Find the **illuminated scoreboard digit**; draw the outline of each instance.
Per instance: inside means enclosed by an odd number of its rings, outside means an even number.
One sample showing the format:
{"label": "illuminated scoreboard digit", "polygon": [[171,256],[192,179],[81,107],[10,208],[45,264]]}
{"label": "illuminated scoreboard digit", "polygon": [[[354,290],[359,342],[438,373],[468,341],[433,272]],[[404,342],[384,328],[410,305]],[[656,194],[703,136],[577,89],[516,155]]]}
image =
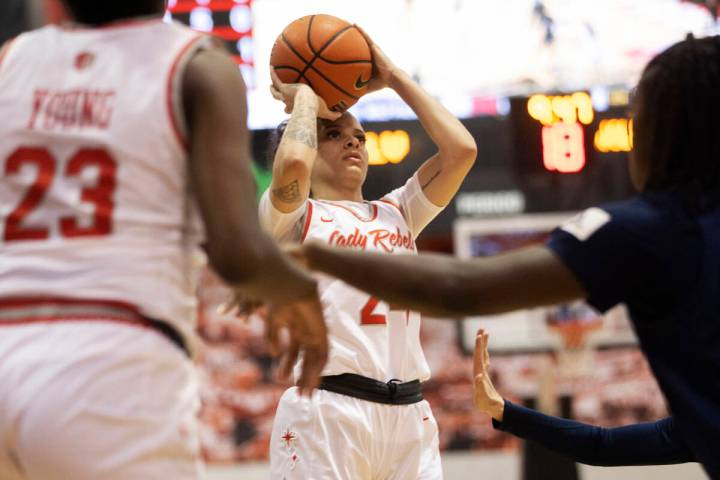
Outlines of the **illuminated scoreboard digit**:
{"label": "illuminated scoreboard digit", "polygon": [[593,122],[595,114],[590,96],[584,92],[576,92],[570,95],[563,95],[549,96],[538,94],[529,98],[527,104],[528,114],[543,125],[542,130],[542,137],[543,165],[548,170],[563,173],[573,173],[581,171],[586,166],[586,157],[583,125],[588,125]]}
{"label": "illuminated scoreboard digit", "polygon": [[167,20],[173,19],[188,25],[192,28],[201,31],[210,33],[224,41],[238,64],[249,87],[254,88],[253,27],[252,0],[169,0],[166,15]]}
{"label": "illuminated scoreboard digit", "polygon": [[524,171],[531,172],[580,173],[593,161],[597,159],[599,154],[622,153],[632,150],[632,121],[624,117],[627,99],[621,104],[615,104],[612,112],[608,111],[597,112],[593,105],[592,97],[586,92],[573,92],[575,93],[550,95],[540,94],[512,99],[511,120],[514,130],[516,161],[517,165],[525,165]]}
{"label": "illuminated scoreboard digit", "polygon": [[586,159],[584,141],[584,134],[582,126],[577,123],[570,123],[560,122],[550,126],[545,126],[542,128],[543,162],[545,168],[549,171],[557,171],[561,173],[572,173],[581,171],[585,167]]}

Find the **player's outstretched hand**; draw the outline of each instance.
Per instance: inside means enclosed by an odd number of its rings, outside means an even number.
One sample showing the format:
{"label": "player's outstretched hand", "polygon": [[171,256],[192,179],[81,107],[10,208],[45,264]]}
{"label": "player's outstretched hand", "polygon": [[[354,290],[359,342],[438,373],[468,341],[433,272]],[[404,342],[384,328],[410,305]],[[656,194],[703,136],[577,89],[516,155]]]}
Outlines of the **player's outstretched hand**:
{"label": "player's outstretched hand", "polygon": [[355,28],[363,35],[371,50],[373,65],[373,72],[371,80],[368,86],[367,93],[388,87],[392,87],[392,79],[397,67],[372,39],[359,25],[355,24]]}
{"label": "player's outstretched hand", "polygon": [[265,303],[261,301],[249,298],[243,294],[243,292],[239,290],[233,290],[230,294],[227,301],[218,306],[217,312],[221,315],[233,315],[241,319],[246,320],[250,314],[259,313],[262,317],[266,316],[265,308]]}
{"label": "player's outstretched hand", "polygon": [[[323,316],[322,306],[316,293],[311,297],[280,305],[270,304],[266,321],[266,332],[272,350],[275,355],[284,354],[279,371],[281,379],[287,379],[290,375],[300,353],[303,353],[301,375],[297,382],[301,395],[310,395],[313,389],[319,385],[321,373],[326,363],[328,354],[327,331]],[[287,344],[282,345],[281,334],[282,330],[287,330],[289,337]]]}
{"label": "player's outstretched hand", "polygon": [[[281,247],[284,253],[288,255],[291,258],[299,265],[305,268],[309,268],[309,263],[305,251],[306,244],[283,244]],[[314,243],[311,241],[307,243]]]}
{"label": "player's outstretched hand", "polygon": [[476,335],[476,339],[473,363],[474,393],[474,404],[477,409],[497,420],[502,421],[504,409],[504,400],[496,390],[493,385],[489,373],[489,354],[487,349],[487,345],[489,337],[488,333],[481,328]]}
{"label": "player's outstretched hand", "polygon": [[317,116],[324,119],[335,120],[341,116],[341,113],[330,111],[323,99],[316,94],[308,85],[297,83],[290,84],[282,82],[276,73],[273,68],[270,69],[272,84],[270,88],[272,96],[285,104],[285,113],[292,113],[294,106],[295,98],[298,93],[302,91],[310,92],[316,99],[318,107]]}

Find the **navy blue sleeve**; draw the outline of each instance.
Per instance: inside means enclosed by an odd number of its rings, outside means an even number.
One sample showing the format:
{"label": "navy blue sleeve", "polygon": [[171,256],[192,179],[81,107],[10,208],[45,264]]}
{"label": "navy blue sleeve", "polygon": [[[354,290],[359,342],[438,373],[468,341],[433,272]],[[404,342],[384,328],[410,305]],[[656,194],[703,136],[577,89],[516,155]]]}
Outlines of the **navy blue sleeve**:
{"label": "navy blue sleeve", "polygon": [[569,457],[578,462],[590,465],[605,466],[658,465],[697,461],[680,436],[672,417],[665,418],[656,422],[636,424],[614,428],[603,428],[561,418],[549,416],[514,404],[506,400],[502,423],[493,419],[493,425],[496,429],[507,432],[524,439],[531,440],[562,455]]}
{"label": "navy blue sleeve", "polygon": [[656,224],[642,211],[627,205],[617,208],[592,208],[583,212],[566,224],[552,232],[546,246],[555,253],[586,290],[588,303],[603,313],[619,303],[635,300],[631,296],[640,296],[661,286],[654,284],[654,278],[659,284],[664,275],[658,253],[658,240],[664,238]]}

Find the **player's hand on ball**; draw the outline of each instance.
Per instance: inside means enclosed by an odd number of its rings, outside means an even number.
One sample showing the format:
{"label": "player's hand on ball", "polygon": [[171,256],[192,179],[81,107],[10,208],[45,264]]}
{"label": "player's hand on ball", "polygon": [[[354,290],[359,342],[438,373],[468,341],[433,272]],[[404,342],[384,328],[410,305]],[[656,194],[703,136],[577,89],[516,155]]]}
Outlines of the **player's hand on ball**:
{"label": "player's hand on ball", "polygon": [[355,28],[357,28],[364,37],[370,48],[373,62],[373,74],[369,84],[367,92],[375,91],[392,86],[392,80],[397,68],[395,65],[363,29],[355,23]]}
{"label": "player's hand on ball", "polygon": [[323,99],[316,94],[308,85],[297,83],[290,84],[282,82],[277,75],[273,68],[270,69],[272,84],[270,88],[272,96],[285,104],[285,113],[292,113],[296,97],[299,94],[312,96],[317,103],[317,117],[330,120],[335,120],[341,116],[341,113],[330,111]]}
{"label": "player's hand on ball", "polygon": [[494,387],[489,374],[489,357],[487,346],[489,335],[482,328],[477,332],[473,364],[474,392],[474,404],[477,409],[497,420],[502,421],[504,409],[504,400]]}
{"label": "player's hand on ball", "polygon": [[[288,379],[301,351],[303,352],[302,371],[297,383],[301,395],[309,395],[319,384],[322,371],[326,363],[328,352],[327,331],[323,316],[322,306],[316,292],[314,296],[281,305],[270,304],[266,321],[266,332],[272,350],[275,355],[284,354],[281,363],[279,374],[281,379]],[[287,330],[289,337],[287,343],[283,345],[281,338],[282,330]]]}

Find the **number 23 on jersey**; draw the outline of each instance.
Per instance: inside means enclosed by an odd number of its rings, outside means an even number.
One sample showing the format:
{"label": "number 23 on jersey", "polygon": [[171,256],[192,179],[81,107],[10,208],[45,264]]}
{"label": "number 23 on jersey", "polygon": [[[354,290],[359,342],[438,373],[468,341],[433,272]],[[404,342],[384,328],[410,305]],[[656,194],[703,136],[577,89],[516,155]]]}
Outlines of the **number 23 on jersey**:
{"label": "number 23 on jersey", "polygon": [[[116,186],[117,164],[107,151],[99,148],[82,148],[71,155],[62,171],[58,171],[58,160],[44,147],[20,147],[10,154],[5,163],[3,176],[7,177],[21,174],[22,170],[28,166],[35,167],[36,173],[34,180],[21,195],[6,218],[3,238],[5,242],[37,240],[47,240],[50,236],[50,223],[57,221],[60,235],[66,238],[106,235],[112,234],[113,226],[114,193]],[[83,226],[76,216],[64,216],[51,220],[45,215],[45,224],[29,226],[26,221],[28,216],[36,210],[42,212],[47,193],[56,182],[69,183],[71,179],[81,180],[84,171],[90,168],[97,168],[97,176],[93,184],[80,187],[80,201],[93,205],[94,211],[90,222]]]}

